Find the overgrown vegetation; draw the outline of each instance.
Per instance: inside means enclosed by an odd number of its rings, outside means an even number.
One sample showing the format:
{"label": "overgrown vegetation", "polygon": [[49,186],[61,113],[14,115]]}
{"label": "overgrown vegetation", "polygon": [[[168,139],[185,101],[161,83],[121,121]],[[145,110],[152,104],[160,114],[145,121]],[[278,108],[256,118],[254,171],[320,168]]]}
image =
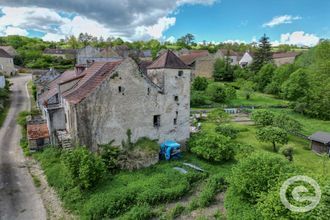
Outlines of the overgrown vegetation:
{"label": "overgrown vegetation", "polygon": [[[6,117],[9,110],[10,105],[10,101],[9,99],[11,83],[7,80],[5,80],[5,86],[4,88],[0,88],[0,127],[2,126],[3,122],[4,122]],[[1,72],[0,75],[1,76],[2,76]]]}

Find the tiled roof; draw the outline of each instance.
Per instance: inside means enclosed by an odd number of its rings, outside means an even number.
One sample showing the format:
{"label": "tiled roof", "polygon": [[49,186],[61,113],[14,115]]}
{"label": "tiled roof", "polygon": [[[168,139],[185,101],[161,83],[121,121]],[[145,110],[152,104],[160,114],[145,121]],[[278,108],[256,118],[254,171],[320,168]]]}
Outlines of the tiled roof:
{"label": "tiled roof", "polygon": [[77,83],[77,85],[70,90],[64,93],[63,96],[67,101],[73,104],[77,104],[85,98],[100,85],[105,78],[123,61],[118,61],[116,62],[96,62],[82,73],[86,75]]}
{"label": "tiled roof", "polygon": [[220,49],[221,53],[225,56],[227,56],[228,52],[229,54],[229,56],[240,56],[240,54],[232,50],[224,49]]}
{"label": "tiled roof", "polygon": [[169,50],[167,50],[167,51],[158,57],[152,64],[147,67],[149,69],[190,69],[184,62],[171,51]]}
{"label": "tiled roof", "polygon": [[315,133],[309,137],[308,136],[309,140],[310,140],[322,143],[327,145],[330,144],[330,133],[324,132],[317,132]]}
{"label": "tiled roof", "polygon": [[27,125],[27,129],[28,139],[31,140],[41,139],[45,138],[49,138],[49,133],[48,128],[46,123],[42,123],[44,124],[29,124]]}
{"label": "tiled roof", "polygon": [[140,71],[145,74],[147,74],[147,67],[153,63],[153,61],[141,61],[141,63],[140,61],[138,65],[140,70]]}
{"label": "tiled roof", "polygon": [[0,57],[9,58],[14,58],[9,54],[4,50],[4,49],[0,49]]}
{"label": "tiled roof", "polygon": [[295,57],[301,53],[298,52],[282,52],[278,53],[273,53],[273,59],[286,58],[291,57]]}
{"label": "tiled roof", "polygon": [[39,96],[38,101],[42,104],[50,98],[57,94],[58,92],[58,84],[59,84],[75,77],[76,77],[76,72],[73,70],[68,70],[63,73],[58,77],[52,81],[47,85],[48,90],[47,90]]}
{"label": "tiled roof", "polygon": [[194,51],[196,52],[192,52],[189,54],[185,54],[180,56],[180,58],[185,64],[189,65],[193,63],[197,58],[204,57],[209,55],[208,51],[205,52],[205,51],[198,52]]}

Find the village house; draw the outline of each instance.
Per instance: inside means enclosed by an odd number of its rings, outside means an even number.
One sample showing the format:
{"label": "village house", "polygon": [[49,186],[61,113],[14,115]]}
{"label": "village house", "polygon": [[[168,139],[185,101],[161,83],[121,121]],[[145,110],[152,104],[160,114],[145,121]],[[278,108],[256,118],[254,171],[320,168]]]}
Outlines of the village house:
{"label": "village house", "polygon": [[77,144],[87,146],[94,151],[98,149],[98,145],[110,143],[113,139],[118,146],[127,139],[126,130],[131,130],[133,143],[143,136],[161,142],[169,139],[184,143],[190,136],[190,95],[191,69],[184,63],[171,51],[167,51],[152,62],[143,63],[139,65],[129,57],[121,60],[106,62],[94,62],[85,70],[83,66],[79,66],[73,71],[67,71],[50,83],[48,91],[40,95],[38,102],[47,121],[52,142],[61,145],[64,136],[67,143],[68,138],[73,146]]}
{"label": "village house", "polygon": [[308,138],[311,142],[311,148],[315,153],[320,154],[324,154],[322,153],[329,154],[330,156],[330,133],[324,132],[317,132],[315,133],[309,137]]}
{"label": "village house", "polygon": [[296,52],[279,52],[277,53],[273,53],[273,60],[276,66],[280,66],[286,64],[293,64],[296,58],[300,53]]}
{"label": "village house", "polygon": [[0,49],[2,49],[6,51],[10,56],[15,57],[17,55],[17,51],[11,46],[0,46]]}
{"label": "village house", "polygon": [[248,66],[252,64],[253,60],[253,59],[252,55],[248,52],[245,52],[243,56],[240,60],[239,63],[240,67],[242,67],[243,68]]}
{"label": "village house", "polygon": [[48,48],[43,51],[44,56],[45,55],[47,55],[55,57],[62,57],[64,59],[75,59],[76,57],[77,51],[74,49],[56,49]]}
{"label": "village house", "polygon": [[110,47],[106,48],[97,48],[90,46],[85,46],[87,47],[78,50],[77,54],[76,63],[79,65],[85,65],[87,66],[95,62],[109,62],[119,60],[121,59],[121,57],[115,50]]}
{"label": "village house", "polygon": [[240,60],[242,56],[242,55],[232,50],[224,49],[219,49],[215,54],[215,56],[222,59],[226,59],[228,58],[230,62],[231,65],[238,65]]}
{"label": "village house", "polygon": [[214,65],[216,59],[215,55],[211,54],[206,50],[194,50],[189,52],[188,52],[181,55],[180,58],[182,61],[192,69],[192,76],[194,77],[199,76],[208,78],[212,78],[213,73]]}
{"label": "village house", "polygon": [[27,118],[27,137],[29,145],[29,149],[33,151],[34,150],[38,150],[49,144],[50,144],[49,133],[49,132],[46,120],[45,120],[39,116],[30,116],[28,117]]}
{"label": "village house", "polygon": [[5,51],[4,49],[0,49],[0,72],[7,76],[12,76],[16,74],[16,70],[14,66],[13,56],[12,56]]}

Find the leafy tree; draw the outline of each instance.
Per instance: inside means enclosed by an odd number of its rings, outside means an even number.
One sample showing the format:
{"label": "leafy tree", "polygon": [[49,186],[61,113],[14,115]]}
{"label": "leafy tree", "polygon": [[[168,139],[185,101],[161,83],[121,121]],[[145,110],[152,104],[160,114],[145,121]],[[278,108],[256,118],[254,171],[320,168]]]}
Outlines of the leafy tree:
{"label": "leafy tree", "polygon": [[233,87],[216,84],[213,84],[209,85],[206,91],[209,96],[210,96],[212,101],[219,103],[225,103],[230,101],[231,100],[236,98],[236,91]]}
{"label": "leafy tree", "polygon": [[257,73],[255,77],[256,87],[258,91],[264,92],[266,87],[272,80],[274,73],[274,72],[276,68],[273,64],[270,63],[263,66],[262,67]]}
{"label": "leafy tree", "polygon": [[231,144],[230,138],[221,135],[215,134],[204,133],[198,135],[192,139],[189,143],[189,147],[192,153],[194,153],[198,156],[210,161],[219,162],[224,162],[233,159],[234,155],[234,146],[232,142]]}
{"label": "leafy tree", "polygon": [[283,173],[287,173],[293,170],[289,162],[283,158],[277,155],[273,155],[268,153],[253,153],[251,156],[241,159],[237,165],[232,169],[232,173],[229,179],[230,190],[232,190],[239,194],[244,200],[252,204],[256,204],[263,192],[267,193],[272,187],[272,186],[276,185],[280,177]]}
{"label": "leafy tree", "polygon": [[270,83],[266,86],[265,91],[266,93],[273,94],[279,96],[281,92],[281,87],[284,82],[289,79],[290,75],[297,69],[295,65],[293,64],[285,64],[275,69],[273,76]]}
{"label": "leafy tree", "polygon": [[282,88],[283,93],[282,94],[284,98],[291,100],[296,100],[307,95],[309,91],[310,84],[309,83],[309,79],[308,75],[305,70],[301,69],[298,69],[298,70],[291,74],[288,80],[283,83]]}
{"label": "leafy tree", "polygon": [[251,81],[249,81],[243,80],[239,82],[241,90],[242,90],[246,99],[249,100],[254,92],[254,90],[255,84]]}
{"label": "leafy tree", "polygon": [[229,121],[229,116],[223,109],[219,108],[215,109],[208,113],[207,117],[209,121],[215,122],[218,123],[224,123]]}
{"label": "leafy tree", "polygon": [[120,154],[121,151],[119,147],[113,145],[114,140],[111,141],[111,142],[107,144],[99,145],[99,149],[101,158],[109,171],[113,171],[119,167],[118,164],[118,158]]}
{"label": "leafy tree", "polygon": [[184,36],[183,36],[177,40],[177,44],[180,46],[185,47],[189,47],[192,43],[193,45],[194,39],[195,41],[195,36],[192,34],[189,33],[187,34]]}
{"label": "leafy tree", "polygon": [[194,90],[201,91],[205,91],[208,85],[208,82],[206,78],[204,77],[197,76],[194,80],[192,86]]}
{"label": "leafy tree", "polygon": [[274,113],[268,110],[266,110],[260,109],[262,110],[257,110],[253,111],[252,115],[252,119],[255,123],[257,125],[264,126],[268,126],[273,124],[273,120],[275,115],[274,114]]}
{"label": "leafy tree", "polygon": [[67,43],[69,47],[69,48],[76,49],[80,48],[79,47],[79,43],[77,39],[74,35],[72,35],[67,39]]}
{"label": "leafy tree", "polygon": [[252,63],[251,67],[253,71],[258,72],[264,65],[272,62],[272,59],[271,44],[269,39],[270,38],[265,35],[259,40],[259,44],[257,50],[255,51],[253,63]]}
{"label": "leafy tree", "polygon": [[84,147],[78,147],[73,150],[67,152],[63,155],[64,163],[76,185],[83,189],[88,189],[92,187],[96,184],[103,178],[105,173],[106,167],[101,158],[94,154]]}
{"label": "leafy tree", "polygon": [[274,116],[273,121],[273,126],[281,128],[288,132],[292,133],[296,133],[300,132],[302,128],[302,124],[296,120],[289,116],[284,114],[278,114]]}
{"label": "leafy tree", "polygon": [[218,81],[222,81],[223,80],[226,73],[226,65],[224,60],[222,59],[217,59],[214,64],[213,76],[214,80],[218,82]]}
{"label": "leafy tree", "polygon": [[287,132],[280,128],[276,127],[266,126],[268,127],[264,127],[257,130],[256,135],[257,139],[262,142],[271,142],[273,146],[273,151],[276,152],[277,152],[276,144],[278,143],[281,144],[286,144],[288,141],[288,136]]}
{"label": "leafy tree", "polygon": [[205,93],[200,91],[196,91],[192,90],[191,93],[191,98],[190,102],[192,107],[198,107],[206,105],[210,103],[209,98]]}

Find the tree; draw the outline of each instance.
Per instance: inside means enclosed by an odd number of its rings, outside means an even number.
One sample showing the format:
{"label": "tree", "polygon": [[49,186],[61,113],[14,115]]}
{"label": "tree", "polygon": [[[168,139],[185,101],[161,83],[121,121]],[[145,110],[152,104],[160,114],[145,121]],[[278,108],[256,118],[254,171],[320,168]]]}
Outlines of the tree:
{"label": "tree", "polygon": [[206,78],[204,77],[197,76],[194,80],[192,86],[194,90],[199,91],[205,91],[208,85],[208,82]]}
{"label": "tree", "polygon": [[273,146],[273,151],[276,152],[277,152],[276,144],[286,144],[288,141],[288,136],[287,132],[280,128],[276,127],[266,126],[268,127],[264,127],[257,130],[256,135],[257,139],[262,142],[271,142]]}
{"label": "tree", "polygon": [[237,165],[233,167],[231,175],[229,178],[229,183],[230,189],[237,193],[246,201],[248,201],[252,204],[256,204],[260,197],[263,192],[267,193],[271,188],[272,186],[276,185],[280,177],[283,173],[287,173],[292,171],[293,169],[288,161],[281,157],[277,155],[273,155],[269,153],[261,153],[257,152],[259,153],[254,153],[246,158],[242,158]]}
{"label": "tree", "polygon": [[258,72],[261,68],[264,65],[272,62],[272,58],[271,45],[269,38],[264,33],[264,36],[259,40],[259,44],[254,56],[254,59],[252,64],[251,67],[253,71]]}
{"label": "tree", "polygon": [[90,45],[92,41],[93,37],[93,36],[87,33],[80,33],[78,39],[79,42],[85,47],[88,45]]}
{"label": "tree", "polygon": [[193,44],[195,38],[193,34],[187,33],[189,34],[187,34],[184,36],[183,36],[177,40],[177,45],[184,47],[188,47],[192,44]]}
{"label": "tree", "polygon": [[261,92],[264,92],[268,84],[271,83],[274,73],[274,72],[276,69],[276,68],[273,64],[269,63],[262,66],[262,67],[257,73],[255,77],[255,81],[257,90]]}
{"label": "tree", "polygon": [[223,80],[226,73],[226,68],[225,61],[222,59],[217,59],[214,64],[213,76],[214,80],[218,82],[218,81],[222,81]]}
{"label": "tree", "polygon": [[189,141],[189,147],[191,152],[196,154],[198,156],[210,161],[219,162],[224,162],[233,159],[234,155],[234,144],[229,140],[231,139],[222,135],[206,133],[202,133],[192,138],[193,139]]}
{"label": "tree", "polygon": [[273,126],[281,128],[290,133],[296,133],[300,132],[302,128],[302,124],[296,120],[289,116],[284,114],[278,114],[274,116],[273,121]]}
{"label": "tree", "polygon": [[306,70],[300,69],[298,69],[298,70],[291,74],[288,80],[283,83],[282,88],[282,94],[284,98],[294,101],[300,98],[300,97],[304,97],[308,94],[310,85],[309,80],[308,73],[307,75]]}
{"label": "tree", "polygon": [[208,120],[216,123],[224,123],[229,121],[229,115],[222,109],[219,108],[215,109],[209,112],[207,116]]}
{"label": "tree", "polygon": [[209,96],[210,96],[212,101],[219,103],[225,103],[230,101],[231,100],[236,98],[236,91],[233,87],[229,86],[225,86],[217,84],[212,84],[208,86],[206,91]]}
{"label": "tree", "polygon": [[275,69],[273,76],[270,83],[267,85],[264,91],[267,93],[272,94],[279,96],[281,92],[281,87],[284,82],[288,79],[293,72],[297,69],[295,65],[293,64],[285,64]]}
{"label": "tree", "polygon": [[255,84],[251,81],[243,80],[239,82],[240,86],[241,91],[242,90],[244,95],[247,100],[249,100],[254,92],[254,90]]}
{"label": "tree", "polygon": [[74,35],[71,35],[67,40],[67,44],[68,44],[70,48],[74,49],[78,49],[79,47],[79,43],[77,39]]}
{"label": "tree", "polygon": [[218,133],[227,137],[230,137],[231,139],[235,139],[237,136],[239,132],[239,130],[228,124],[221,124],[217,126],[215,130]]}
{"label": "tree", "polygon": [[268,110],[266,110],[260,109],[262,110],[257,110],[253,111],[252,115],[252,119],[255,123],[256,125],[263,126],[268,126],[273,124],[274,114],[274,113]]}

